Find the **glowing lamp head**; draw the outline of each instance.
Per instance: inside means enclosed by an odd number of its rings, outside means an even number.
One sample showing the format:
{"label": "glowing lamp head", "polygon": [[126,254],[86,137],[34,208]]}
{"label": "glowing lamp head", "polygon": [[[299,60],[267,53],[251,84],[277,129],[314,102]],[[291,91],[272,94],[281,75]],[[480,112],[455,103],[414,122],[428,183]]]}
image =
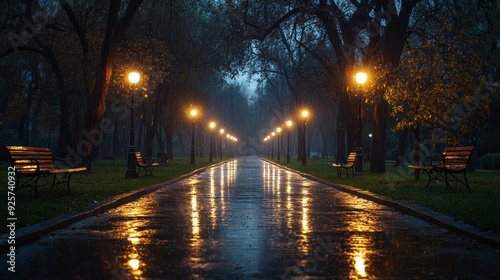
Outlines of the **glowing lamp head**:
{"label": "glowing lamp head", "polygon": [[190,114],[192,117],[196,117],[197,113],[198,113],[196,109],[192,109],[190,112]]}
{"label": "glowing lamp head", "polygon": [[222,136],[223,135],[225,131],[224,129],[220,129],[219,132]]}
{"label": "glowing lamp head", "polygon": [[130,72],[128,76],[129,82],[132,84],[137,84],[139,82],[140,78],[140,74],[137,72]]}
{"label": "glowing lamp head", "polygon": [[308,117],[309,115],[309,114],[308,110],[303,110],[301,114],[304,119]]}
{"label": "glowing lamp head", "polygon": [[289,127],[290,128],[293,124],[294,123],[290,120],[289,119],[286,123],[287,127]]}
{"label": "glowing lamp head", "polygon": [[270,134],[274,137],[276,135],[275,132],[273,132]]}
{"label": "glowing lamp head", "polygon": [[356,82],[360,85],[364,84],[367,80],[367,74],[363,72],[360,72],[355,75]]}
{"label": "glowing lamp head", "polygon": [[214,122],[210,122],[209,126],[212,131],[216,126],[216,123]]}
{"label": "glowing lamp head", "polygon": [[283,130],[279,127],[278,126],[277,130],[276,130],[278,134]]}

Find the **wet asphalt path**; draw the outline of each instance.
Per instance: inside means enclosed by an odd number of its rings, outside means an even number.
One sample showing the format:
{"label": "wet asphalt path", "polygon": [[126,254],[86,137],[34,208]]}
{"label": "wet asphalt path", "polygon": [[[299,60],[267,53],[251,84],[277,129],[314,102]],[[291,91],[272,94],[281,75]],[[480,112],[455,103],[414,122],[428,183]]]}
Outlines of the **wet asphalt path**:
{"label": "wet asphalt path", "polygon": [[[394,210],[314,182],[255,158],[240,158],[163,188],[138,200],[98,216],[87,219],[43,238],[33,245],[28,245],[18,249],[15,275],[2,269],[0,279],[281,279],[500,279],[500,252],[491,248],[410,216],[399,213]],[[5,264],[6,255],[0,257],[0,261]]]}

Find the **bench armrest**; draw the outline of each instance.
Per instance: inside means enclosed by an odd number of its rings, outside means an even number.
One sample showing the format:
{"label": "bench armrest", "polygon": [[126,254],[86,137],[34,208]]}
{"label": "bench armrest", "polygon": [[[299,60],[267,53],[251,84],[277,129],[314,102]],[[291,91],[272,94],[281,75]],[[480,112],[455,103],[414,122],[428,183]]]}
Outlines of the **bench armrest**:
{"label": "bench armrest", "polygon": [[442,154],[433,154],[426,156],[423,161],[423,165],[426,166],[436,166],[440,164],[443,160],[444,158]]}

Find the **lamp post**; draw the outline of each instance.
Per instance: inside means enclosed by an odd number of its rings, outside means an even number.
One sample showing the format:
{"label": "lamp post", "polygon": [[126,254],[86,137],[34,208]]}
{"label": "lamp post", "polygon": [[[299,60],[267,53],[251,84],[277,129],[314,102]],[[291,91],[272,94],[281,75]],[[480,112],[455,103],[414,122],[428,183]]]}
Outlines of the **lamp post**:
{"label": "lamp post", "polygon": [[272,138],[271,141],[272,139],[271,144],[271,159],[274,159],[274,136],[276,135],[275,132],[272,132],[271,134]]}
{"label": "lamp post", "polygon": [[209,157],[209,163],[212,163],[213,157],[213,150],[214,146],[213,139],[213,130],[215,129],[216,125],[216,123],[212,121],[209,125],[210,131],[210,140]]}
{"label": "lamp post", "polygon": [[224,129],[220,129],[219,131],[220,135],[220,148],[219,151],[221,161],[223,157],[222,149],[223,147],[223,136],[225,131]]}
{"label": "lamp post", "polygon": [[280,147],[281,149],[280,144],[281,144],[280,139],[280,134],[282,130],[281,127],[278,127],[276,131],[277,133],[277,160],[280,161]]}
{"label": "lamp post", "polygon": [[237,144],[238,140],[236,137],[232,137],[234,138],[232,139],[234,143],[233,144],[233,157],[236,157]]}
{"label": "lamp post", "polygon": [[358,122],[357,126],[356,145],[356,157],[355,174],[363,174],[363,166],[362,159],[363,155],[362,140],[362,136],[361,132],[362,128],[361,113],[361,105],[362,99],[360,87],[366,82],[367,78],[367,74],[363,72],[359,72],[355,75],[355,79],[358,85],[358,95],[359,93],[358,100],[357,120]]}
{"label": "lamp post", "polygon": [[266,144],[268,143],[266,143],[270,138],[269,134],[268,136],[266,136],[263,140],[264,143],[265,141],[264,145],[265,144],[264,154],[265,156],[267,155],[268,147]]}
{"label": "lamp post", "polygon": [[191,159],[190,164],[195,164],[195,153],[194,149],[195,145],[194,143],[195,139],[194,131],[195,127],[195,119],[198,113],[196,109],[192,109],[190,112],[190,113],[192,120],[192,131],[191,148]]}
{"label": "lamp post", "polygon": [[306,166],[306,123],[309,113],[307,110],[303,110],[301,114],[303,119],[303,138],[302,157],[302,166]]}
{"label": "lamp post", "polygon": [[371,160],[372,148],[372,139],[373,135],[371,132],[369,135],[368,133],[369,139],[369,148],[368,155],[369,159],[367,160]]}
{"label": "lamp post", "polygon": [[231,141],[233,141],[233,136],[230,136],[232,135],[228,133],[226,136],[227,138],[227,147],[228,152],[227,152],[229,157],[233,157],[234,156],[233,145],[232,143],[231,145]]}
{"label": "lamp post", "polygon": [[286,154],[287,159],[287,163],[290,163],[290,131],[293,124],[294,123],[290,120],[289,119],[286,123],[287,129],[288,127],[287,134],[287,156]]}
{"label": "lamp post", "polygon": [[[125,175],[125,178],[137,178],[137,175],[135,167],[136,164],[135,159],[135,144],[134,137],[135,139],[134,124],[134,117],[133,119],[134,113],[134,88],[131,91],[131,106],[130,111],[131,111],[130,134],[129,147],[128,151],[127,168]],[[136,86],[140,79],[140,74],[137,72],[130,72],[128,76],[129,81],[132,86]]]}

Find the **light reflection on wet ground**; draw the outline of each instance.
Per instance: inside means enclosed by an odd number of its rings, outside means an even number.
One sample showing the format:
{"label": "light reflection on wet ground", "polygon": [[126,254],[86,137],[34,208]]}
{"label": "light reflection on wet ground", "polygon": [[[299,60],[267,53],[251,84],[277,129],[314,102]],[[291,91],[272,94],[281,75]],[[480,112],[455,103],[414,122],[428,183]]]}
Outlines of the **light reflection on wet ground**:
{"label": "light reflection on wet ground", "polygon": [[[493,249],[375,203],[340,192],[253,158],[242,158],[213,168],[99,216],[87,219],[42,239],[37,244],[18,248],[16,278],[47,279],[262,279],[292,278],[305,279],[500,279],[500,253]],[[6,269],[0,272],[0,278],[5,279]],[[4,264],[6,259],[3,255],[0,259]]]}

